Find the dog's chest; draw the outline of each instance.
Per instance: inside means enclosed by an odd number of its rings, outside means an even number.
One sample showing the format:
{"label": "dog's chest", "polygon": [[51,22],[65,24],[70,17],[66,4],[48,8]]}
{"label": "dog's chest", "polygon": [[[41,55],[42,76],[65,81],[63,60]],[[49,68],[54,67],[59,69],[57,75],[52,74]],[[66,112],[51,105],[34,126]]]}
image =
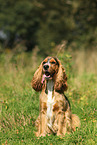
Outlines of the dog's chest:
{"label": "dog's chest", "polygon": [[52,115],[53,107],[55,102],[54,101],[54,97],[55,99],[54,94],[54,82],[51,80],[49,80],[47,84],[48,95],[47,96],[47,118],[50,119],[51,119]]}

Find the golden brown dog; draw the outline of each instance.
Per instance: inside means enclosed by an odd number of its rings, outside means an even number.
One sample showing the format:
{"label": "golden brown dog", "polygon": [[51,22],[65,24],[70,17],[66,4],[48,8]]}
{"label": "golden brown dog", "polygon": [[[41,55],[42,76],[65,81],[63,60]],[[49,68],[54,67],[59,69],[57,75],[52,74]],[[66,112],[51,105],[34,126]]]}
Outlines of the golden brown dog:
{"label": "golden brown dog", "polygon": [[42,91],[40,95],[40,110],[39,115],[35,123],[36,126],[38,130],[36,133],[36,136],[44,136],[47,134],[49,135],[53,133],[59,135],[64,136],[66,132],[69,133],[76,130],[77,129],[75,128],[80,126],[80,122],[78,116],[74,114],[71,113],[70,103],[69,102],[67,98],[64,94],[64,90],[65,92],[67,89],[67,77],[65,71],[65,70],[58,59],[54,57],[47,57],[41,64],[35,73],[33,78],[32,81],[32,87],[37,91]]}

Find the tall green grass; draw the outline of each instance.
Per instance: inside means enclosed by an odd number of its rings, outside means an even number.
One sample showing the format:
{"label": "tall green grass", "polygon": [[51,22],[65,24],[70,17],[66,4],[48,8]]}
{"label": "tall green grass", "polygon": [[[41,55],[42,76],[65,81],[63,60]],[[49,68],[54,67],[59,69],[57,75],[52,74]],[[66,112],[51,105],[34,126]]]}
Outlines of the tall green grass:
{"label": "tall green grass", "polygon": [[[0,116],[1,122],[0,121],[1,131],[0,135],[1,137],[1,145],[26,145],[24,144],[31,145],[43,145],[41,144],[48,145],[72,145],[76,144],[81,145],[95,145],[97,142],[97,76],[97,72],[95,68],[90,71],[82,69],[82,71],[78,71],[82,65],[84,62],[83,56],[81,52],[65,52],[59,56],[59,58],[64,66],[65,66],[68,78],[68,84],[69,88],[66,94],[71,104],[72,113],[74,113],[78,115],[81,121],[81,128],[75,132],[71,134],[66,134],[65,138],[58,137],[53,135],[39,138],[39,139],[36,138],[34,133],[36,130],[34,123],[39,113],[39,94],[41,93],[36,93],[31,87],[31,80],[33,76],[34,72],[43,59],[38,55],[36,51],[30,53],[24,53],[15,55],[14,53],[10,52],[4,53],[0,55],[0,106],[1,112]],[[90,67],[91,63],[86,67]],[[79,60],[79,66],[78,63],[78,58]],[[97,61],[95,60],[94,64]],[[93,65],[96,66],[96,64]]]}

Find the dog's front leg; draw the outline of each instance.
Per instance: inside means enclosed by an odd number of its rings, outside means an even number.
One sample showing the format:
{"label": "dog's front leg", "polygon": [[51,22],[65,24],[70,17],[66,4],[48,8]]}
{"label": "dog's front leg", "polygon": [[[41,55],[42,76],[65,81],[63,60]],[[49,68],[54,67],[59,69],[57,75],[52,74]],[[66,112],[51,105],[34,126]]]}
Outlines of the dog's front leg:
{"label": "dog's front leg", "polygon": [[47,121],[46,112],[43,110],[41,110],[40,117],[40,136],[45,136],[46,135]]}
{"label": "dog's front leg", "polygon": [[64,118],[64,111],[60,110],[58,112],[58,127],[57,136],[61,135],[62,137],[63,133],[62,135],[63,130],[63,126]]}

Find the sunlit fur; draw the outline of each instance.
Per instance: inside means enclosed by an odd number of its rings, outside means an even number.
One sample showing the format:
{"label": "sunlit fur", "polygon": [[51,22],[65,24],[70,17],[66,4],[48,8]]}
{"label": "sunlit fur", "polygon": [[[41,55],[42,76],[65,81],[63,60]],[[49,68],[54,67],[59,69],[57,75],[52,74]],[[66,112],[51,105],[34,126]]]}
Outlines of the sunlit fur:
{"label": "sunlit fur", "polygon": [[[76,130],[77,129],[75,128],[80,126],[80,121],[77,115],[71,113],[70,103],[69,102],[67,98],[64,94],[64,90],[65,92],[67,89],[67,78],[65,70],[58,59],[54,57],[47,57],[41,64],[34,74],[32,81],[32,87],[37,91],[42,91],[39,98],[40,100],[39,116],[38,117],[35,123],[35,124],[37,128],[36,136],[45,136],[46,134],[51,135],[49,134],[54,134],[64,136],[66,132],[69,133]],[[45,79],[42,84],[43,75],[45,74],[45,71],[43,67],[45,63],[50,65],[49,66],[48,71],[52,77],[51,78],[52,83],[53,81],[54,86],[51,86],[54,88],[52,92],[49,93],[48,83],[50,80]],[[53,103],[51,107],[52,108],[51,112],[47,111],[50,106],[48,106],[48,102],[50,96],[51,97],[51,101],[53,101]],[[48,116],[47,112],[50,112],[48,113],[52,114],[51,121],[52,122],[51,125],[48,121]],[[54,95],[49,95],[52,94]]]}
{"label": "sunlit fur", "polygon": [[42,79],[42,63],[36,71],[32,80],[32,87],[37,91],[41,91],[42,89],[42,85],[41,81]]}

